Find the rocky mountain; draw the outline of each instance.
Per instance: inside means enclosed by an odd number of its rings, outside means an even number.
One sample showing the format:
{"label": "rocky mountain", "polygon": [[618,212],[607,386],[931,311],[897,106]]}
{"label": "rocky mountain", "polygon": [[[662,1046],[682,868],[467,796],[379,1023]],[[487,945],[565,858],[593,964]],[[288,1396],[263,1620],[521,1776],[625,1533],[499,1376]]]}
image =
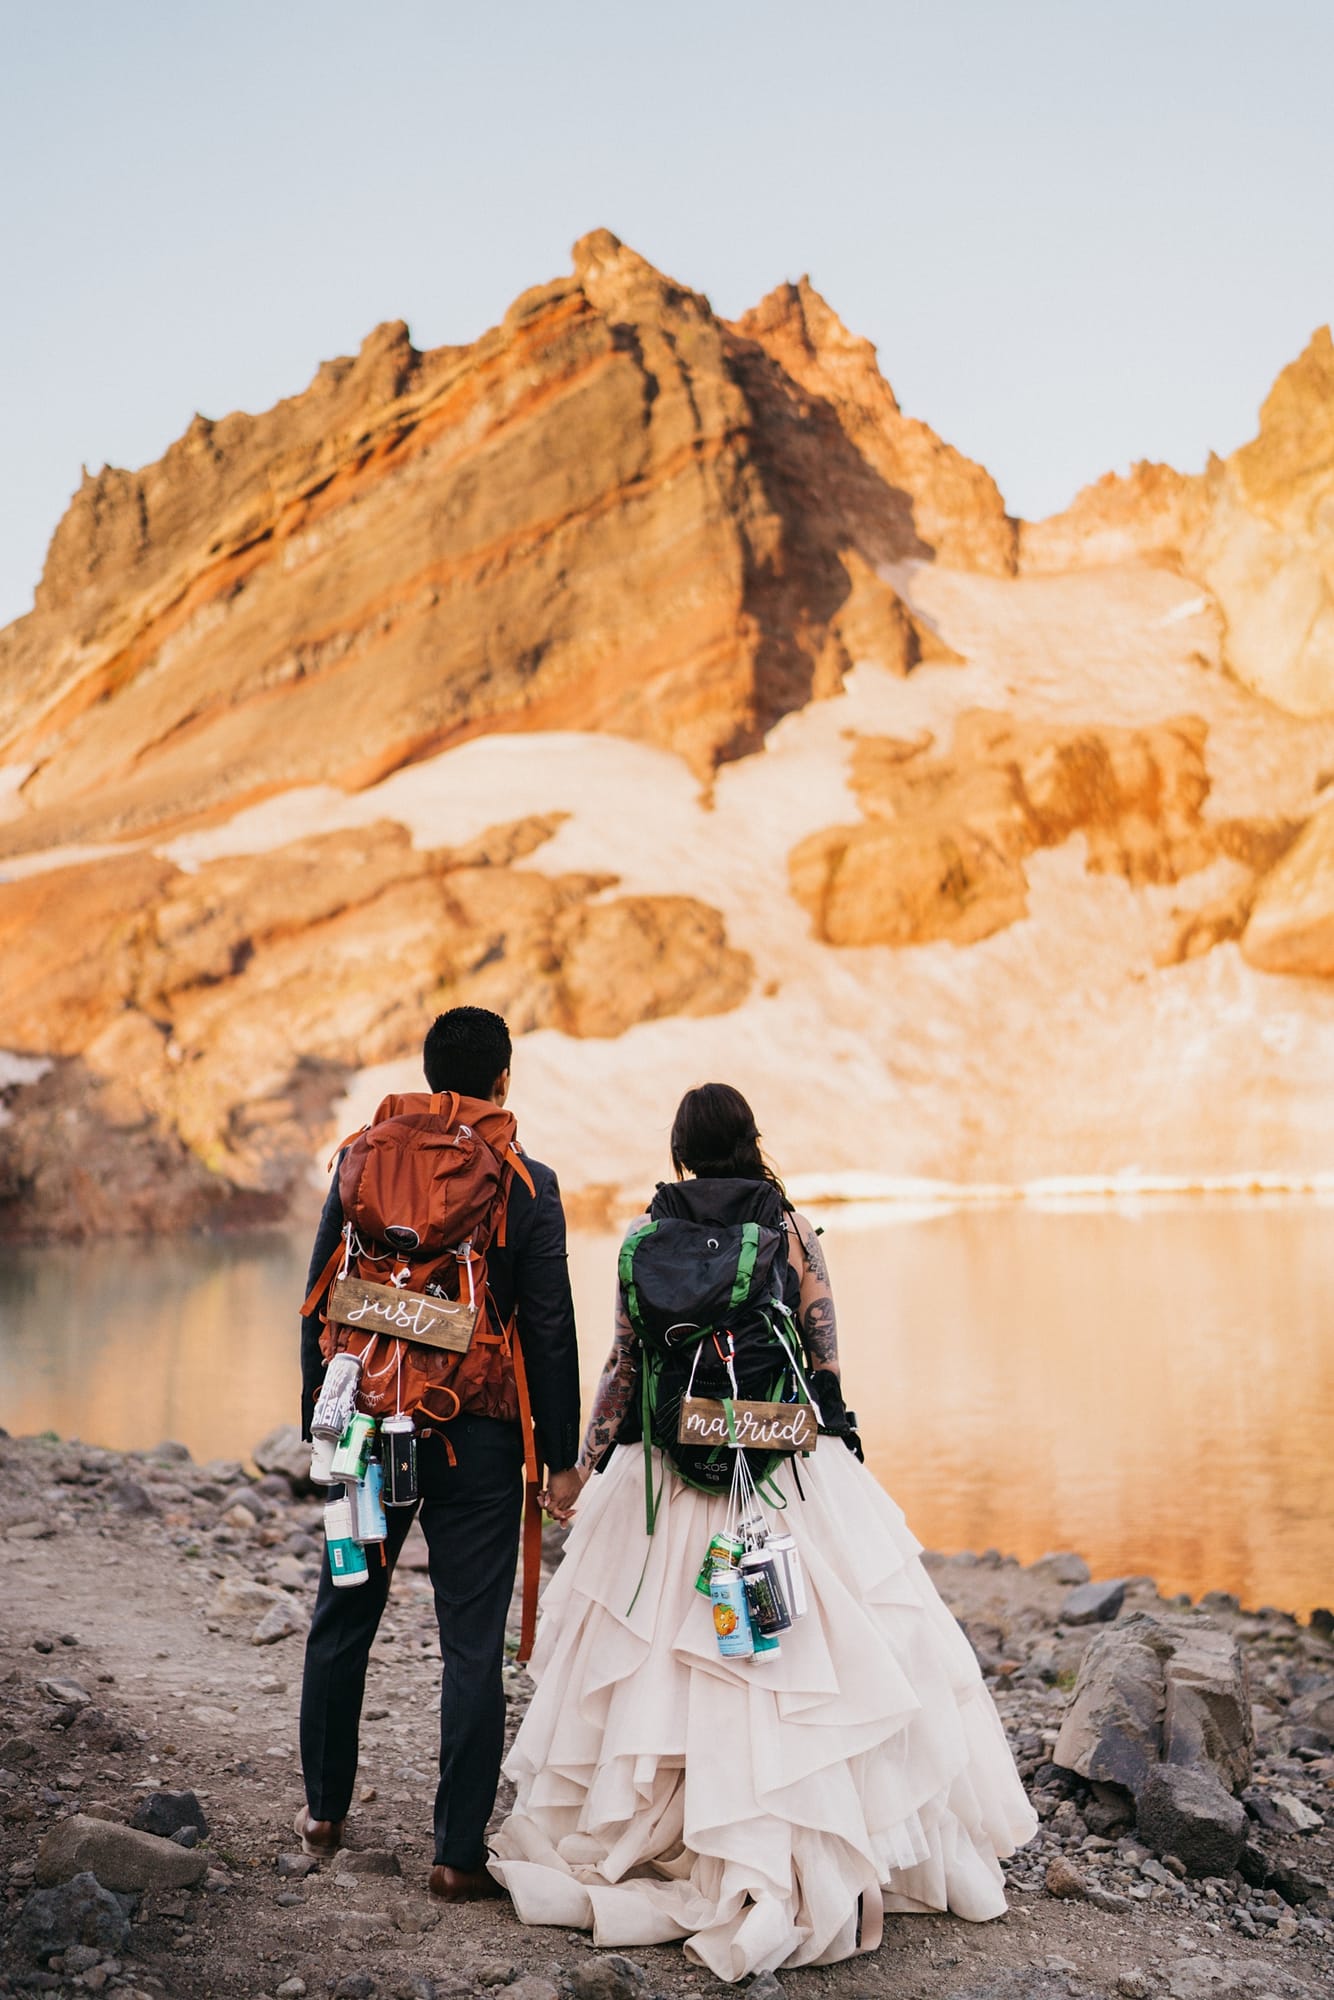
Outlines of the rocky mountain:
{"label": "rocky mountain", "polygon": [[1334,547],[1334,351],[1325,332],[1277,383],[1255,442],[1193,479],[1156,466],[1100,482],[1051,522],[1015,523],[989,475],[901,410],[874,357],[803,279],[732,323],[603,231],[575,245],[573,274],[528,292],[473,345],[419,353],[395,323],[269,413],[196,421],[156,466],[87,477],[55,535],[33,611],[0,634],[0,1220],[10,1235],[173,1228],[305,1214],[314,1154],[391,1086],[410,1086],[424,1019],[463,998],[503,1008],[522,1035],[516,1095],[527,1141],[593,1202],[655,1177],[676,1092],[712,1072],[752,1093],[775,1154],[798,1182],[847,1189],[907,1177],[1004,1184],[1048,1175],[1305,1176],[1320,1168],[1334,943],[1334,654],[1326,628]]}

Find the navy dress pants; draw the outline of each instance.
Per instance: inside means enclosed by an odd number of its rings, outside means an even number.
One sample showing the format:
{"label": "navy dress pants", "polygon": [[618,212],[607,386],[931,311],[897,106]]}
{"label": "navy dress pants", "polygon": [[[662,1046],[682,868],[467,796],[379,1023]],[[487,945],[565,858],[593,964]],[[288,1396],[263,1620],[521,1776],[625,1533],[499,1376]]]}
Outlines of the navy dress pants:
{"label": "navy dress pants", "polygon": [[[369,1576],[359,1587],[335,1587],[325,1555],[305,1656],[300,1719],[300,1747],[308,1808],[316,1820],[342,1820],[351,1805],[357,1771],[359,1725],[370,1649],[387,1600],[392,1568],[417,1511],[428,1548],[442,1659],[439,1778],[434,1815],[434,1859],[460,1869],[478,1869],[486,1862],[485,1829],[495,1802],[504,1737],[505,1703],[502,1675],[506,1621],[515,1579],[522,1510],[522,1437],[518,1426],[466,1415],[418,1440],[419,1507],[388,1509],[384,1565],[376,1548],[368,1548]],[[450,1465],[446,1437],[457,1461]]]}

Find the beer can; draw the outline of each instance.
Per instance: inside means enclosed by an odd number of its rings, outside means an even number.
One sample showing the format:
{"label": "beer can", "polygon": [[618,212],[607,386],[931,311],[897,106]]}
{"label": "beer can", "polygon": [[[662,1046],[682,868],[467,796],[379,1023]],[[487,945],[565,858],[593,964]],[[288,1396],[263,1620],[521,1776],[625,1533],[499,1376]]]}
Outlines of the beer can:
{"label": "beer can", "polygon": [[355,1409],[355,1400],[360,1381],[362,1365],[360,1357],[345,1352],[334,1355],[328,1364],[312,1418],[312,1435],[340,1439]]}
{"label": "beer can", "polygon": [[337,1479],[333,1469],[333,1457],[337,1442],[335,1438],[320,1433],[312,1437],[311,1451],[310,1478],[313,1484],[329,1485]]}
{"label": "beer can", "polygon": [[712,1537],[696,1579],[695,1587],[701,1594],[709,1595],[712,1572],[715,1565],[736,1566],[744,1550],[744,1542],[739,1538],[719,1532]]}
{"label": "beer can", "polygon": [[740,1573],[736,1568],[726,1565],[716,1565],[709,1585],[719,1654],[725,1658],[751,1658],[754,1650],[753,1639],[745,1592]]}
{"label": "beer can", "polygon": [[762,1548],[747,1552],[741,1559],[740,1570],[752,1623],[758,1631],[768,1636],[790,1629],[792,1620],[780,1579],[778,1565]]}
{"label": "beer can", "polygon": [[350,1505],[352,1524],[352,1539],[361,1546],[383,1543],[387,1536],[387,1524],[382,1503],[383,1475],[380,1460],[373,1458],[368,1461],[362,1480],[346,1487],[346,1497]]}
{"label": "beer can", "polygon": [[781,1643],[777,1635],[762,1635],[752,1624],[752,1631],[754,1646],[753,1658],[757,1662],[779,1657],[781,1653]]}
{"label": "beer can", "polygon": [[386,1506],[415,1506],[419,1496],[417,1469],[417,1443],[412,1416],[400,1414],[385,1419],[381,1427],[381,1441],[383,1476],[383,1501]]}
{"label": "beer can", "polygon": [[346,1498],[342,1496],[327,1502],[324,1511],[326,1549],[332,1581],[336,1587],[353,1587],[367,1582],[368,1564],[365,1552],[352,1538],[352,1520],[350,1507]]}
{"label": "beer can", "polygon": [[374,1418],[364,1413],[356,1412],[350,1418],[333,1456],[332,1463],[335,1476],[354,1482],[360,1479],[364,1471],[371,1443],[375,1433],[376,1423]]}
{"label": "beer can", "polygon": [[801,1557],[794,1538],[787,1533],[770,1536],[765,1545],[765,1553],[777,1561],[784,1592],[793,1622],[807,1614],[808,1603]]}

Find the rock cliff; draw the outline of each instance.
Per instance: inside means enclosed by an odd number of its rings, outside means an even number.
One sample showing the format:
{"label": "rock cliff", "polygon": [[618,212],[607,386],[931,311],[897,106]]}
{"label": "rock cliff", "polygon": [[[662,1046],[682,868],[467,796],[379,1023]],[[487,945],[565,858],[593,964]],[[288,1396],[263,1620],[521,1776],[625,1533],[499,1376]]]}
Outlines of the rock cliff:
{"label": "rock cliff", "polygon": [[803,278],[732,323],[603,231],[575,246],[573,273],[527,293],[474,344],[420,353],[394,323],[269,413],[197,420],[156,466],[87,478],[55,534],[33,612],[0,635],[0,1228],[14,1236],[272,1220],[309,1205],[311,1157],[391,1087],[412,1087],[423,1021],[461,999],[503,1008],[522,1037],[523,1130],[572,1186],[618,1191],[655,1178],[674,1093],[711,1072],[747,1088],[788,1171],[827,1188],[899,1177],[1011,1182],[1048,1174],[1307,1175],[1322,1165],[1334,995],[1334,875],[1325,791],[1334,767],[1334,685],[1327,660],[1334,353],[1323,334],[1273,389],[1255,443],[1196,478],[1151,465],[1097,484],[1052,522],[1015,524],[988,474],[901,410],[874,357]]}

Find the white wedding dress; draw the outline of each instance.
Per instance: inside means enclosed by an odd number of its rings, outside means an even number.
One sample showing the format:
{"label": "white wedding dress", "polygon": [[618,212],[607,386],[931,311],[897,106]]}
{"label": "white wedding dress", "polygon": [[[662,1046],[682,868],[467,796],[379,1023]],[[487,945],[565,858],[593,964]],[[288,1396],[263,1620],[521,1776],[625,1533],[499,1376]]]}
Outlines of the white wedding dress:
{"label": "white wedding dress", "polygon": [[683,1941],[687,1955],[727,1982],[764,1969],[836,1961],[879,1944],[883,1913],[948,1909],[969,1920],[993,1919],[1007,1908],[999,1860],[1030,1839],[1037,1824],[969,1644],[932,1585],[901,1512],[840,1442],[826,1438],[800,1466],[801,1499],[789,1463],[776,1476],[789,1504],[781,1520],[802,1552],[810,1611],[781,1638],[781,1657],[753,1663],[719,1657],[709,1601],[694,1585],[711,1533],[724,1528],[729,1502],[695,1492],[654,1461],[663,1492],[654,1536],[645,1535],[642,1448],[627,1445],[586,1485],[562,1563],[546,1593],[531,1671],[537,1688],[505,1768],[518,1794],[493,1846],[492,1868],[525,1923],[586,1928],[602,1947]]}

